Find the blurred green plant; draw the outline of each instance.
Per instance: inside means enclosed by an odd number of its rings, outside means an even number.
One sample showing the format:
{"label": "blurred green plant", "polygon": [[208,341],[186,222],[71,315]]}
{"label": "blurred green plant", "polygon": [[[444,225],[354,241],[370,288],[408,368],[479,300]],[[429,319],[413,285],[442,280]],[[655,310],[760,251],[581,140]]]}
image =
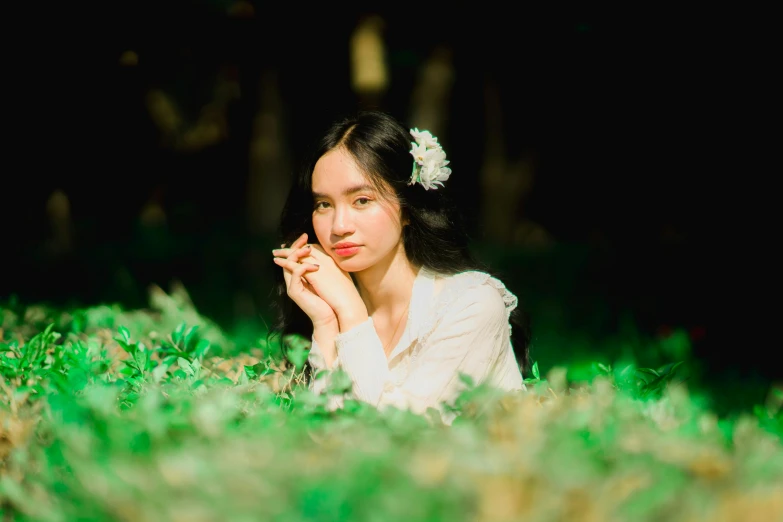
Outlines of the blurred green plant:
{"label": "blurred green plant", "polygon": [[771,389],[768,400],[743,415],[720,419],[687,385],[687,363],[678,361],[642,368],[627,359],[552,366],[545,373],[536,360],[524,392],[507,393],[461,375],[462,392],[453,403],[442,405],[442,413],[457,415],[451,427],[443,424],[436,408],[422,414],[391,407],[379,409],[351,398],[351,379],[341,370],[317,373],[312,379],[330,379],[324,395],[316,395],[309,389],[306,363],[309,347],[306,338],[259,336],[253,344],[240,349],[194,309],[158,295],[158,307],[136,312],[107,307],[60,312],[40,307],[4,307],[0,345],[0,508],[5,519],[56,521],[85,520],[411,520],[709,520],[774,520],[783,517],[783,427],[781,420],[782,391]]}

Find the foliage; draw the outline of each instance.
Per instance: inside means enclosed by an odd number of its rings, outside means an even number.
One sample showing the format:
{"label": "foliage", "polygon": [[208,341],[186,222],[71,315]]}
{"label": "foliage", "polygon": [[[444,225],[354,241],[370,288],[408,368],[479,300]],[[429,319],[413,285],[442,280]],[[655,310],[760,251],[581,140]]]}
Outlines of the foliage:
{"label": "foliage", "polygon": [[[423,415],[392,408],[380,410],[350,399],[350,378],[336,370],[326,396],[313,395],[307,388],[307,342],[300,338],[260,338],[242,350],[182,298],[159,294],[150,310],[125,311],[113,306],[65,312],[10,303],[3,310],[0,343],[0,502],[6,520],[219,520],[451,520],[775,520],[783,516],[783,392],[773,389],[767,402],[736,418],[718,418],[682,380],[683,362],[673,362],[654,368],[596,362],[577,381],[568,367],[556,365],[543,375],[537,363],[523,393],[505,393],[463,377],[464,392],[443,410],[459,413],[452,426],[444,425],[434,409]],[[341,409],[327,407],[333,396],[345,398]]]}

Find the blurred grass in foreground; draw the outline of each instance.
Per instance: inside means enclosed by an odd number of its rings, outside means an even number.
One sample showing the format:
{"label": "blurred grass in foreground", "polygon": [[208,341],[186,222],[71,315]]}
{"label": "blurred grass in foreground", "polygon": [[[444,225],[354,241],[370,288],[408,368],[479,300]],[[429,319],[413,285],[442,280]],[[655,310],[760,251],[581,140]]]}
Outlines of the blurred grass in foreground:
{"label": "blurred grass in foreground", "polygon": [[[181,286],[168,294],[157,288],[151,293],[149,309],[125,310],[115,305],[70,310],[6,303],[2,308],[0,352],[0,503],[4,519],[59,521],[82,520],[372,520],[379,521],[450,520],[596,520],[775,520],[783,517],[783,393],[773,389],[764,403],[736,416],[719,416],[708,408],[709,400],[683,383],[684,361],[672,361],[659,367],[639,368],[630,359],[555,366],[528,379],[528,391],[510,394],[469,383],[454,407],[462,413],[452,427],[441,426],[437,418],[391,409],[382,412],[352,400],[336,413],[325,410],[326,398],[313,396],[302,383],[307,346],[303,339],[268,340],[262,335],[234,338],[195,310]],[[331,394],[345,394],[350,382],[336,380]]]}

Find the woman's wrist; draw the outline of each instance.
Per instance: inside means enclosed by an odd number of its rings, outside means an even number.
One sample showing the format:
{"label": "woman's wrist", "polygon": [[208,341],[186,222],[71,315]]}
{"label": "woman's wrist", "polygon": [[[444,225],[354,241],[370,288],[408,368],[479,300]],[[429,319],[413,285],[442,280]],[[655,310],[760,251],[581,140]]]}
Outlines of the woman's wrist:
{"label": "woman's wrist", "polygon": [[313,321],[313,326],[314,332],[320,331],[328,333],[335,331],[339,332],[339,323],[336,315],[326,319],[319,320],[317,321]]}
{"label": "woman's wrist", "polygon": [[369,317],[366,310],[363,306],[362,309],[355,309],[337,313],[337,317],[339,325],[339,331],[342,333],[348,331],[366,321]]}

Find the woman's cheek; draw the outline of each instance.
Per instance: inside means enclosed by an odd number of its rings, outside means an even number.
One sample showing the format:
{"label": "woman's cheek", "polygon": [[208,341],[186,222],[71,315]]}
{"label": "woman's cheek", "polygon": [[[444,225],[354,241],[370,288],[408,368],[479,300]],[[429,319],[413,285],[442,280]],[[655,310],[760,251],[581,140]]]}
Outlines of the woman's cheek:
{"label": "woman's cheek", "polygon": [[316,239],[319,244],[325,249],[324,245],[328,244],[328,232],[325,238],[324,234],[323,229],[325,225],[317,218],[314,218],[312,222],[313,228],[316,235]]}

